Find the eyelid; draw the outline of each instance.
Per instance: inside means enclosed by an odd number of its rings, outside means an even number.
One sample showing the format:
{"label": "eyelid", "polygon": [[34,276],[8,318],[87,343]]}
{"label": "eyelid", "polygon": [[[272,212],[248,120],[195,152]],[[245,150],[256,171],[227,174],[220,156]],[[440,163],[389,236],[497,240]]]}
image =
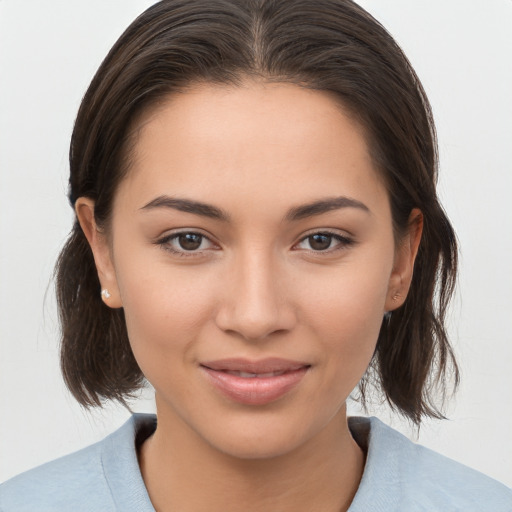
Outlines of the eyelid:
{"label": "eyelid", "polygon": [[207,240],[213,246],[213,250],[218,250],[219,244],[214,241],[211,235],[207,234],[202,230],[198,228],[179,228],[174,230],[168,231],[164,234],[158,237],[154,242],[154,244],[160,246],[160,248],[172,254],[184,257],[200,257],[205,255],[205,253],[212,250],[211,248],[193,251],[181,250],[174,249],[170,244],[170,241],[184,234],[193,234],[198,235]]}
{"label": "eyelid", "polygon": [[353,236],[345,232],[331,228],[316,228],[302,235],[298,241],[293,245],[292,249],[309,238],[310,237],[318,234],[323,235],[331,236],[339,242],[335,247],[322,250],[305,250],[306,252],[318,255],[329,254],[339,250],[343,250],[350,246],[354,245],[356,242]]}
{"label": "eyelid", "polygon": [[[210,234],[206,234],[201,228],[178,228],[167,232],[157,238],[153,243],[163,249],[175,255],[186,257],[204,257],[207,252],[220,249],[220,245],[216,242]],[[302,234],[298,241],[292,246],[292,250],[299,250],[317,255],[325,255],[333,253],[337,251],[346,249],[356,243],[352,235],[337,229],[329,228],[316,228]],[[212,246],[206,249],[189,251],[185,250],[174,249],[169,242],[183,234],[196,234],[207,240]],[[325,235],[330,236],[339,242],[334,247],[323,250],[305,249],[298,249],[297,246],[313,235]]]}

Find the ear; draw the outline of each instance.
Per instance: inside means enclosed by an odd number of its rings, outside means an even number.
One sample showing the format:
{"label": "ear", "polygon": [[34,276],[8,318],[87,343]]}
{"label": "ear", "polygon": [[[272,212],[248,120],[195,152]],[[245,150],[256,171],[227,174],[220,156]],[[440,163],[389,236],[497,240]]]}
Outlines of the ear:
{"label": "ear", "polygon": [[396,248],[394,264],[389,283],[385,306],[385,311],[392,311],[403,305],[407,296],[412,281],[414,265],[423,230],[423,214],[419,209],[415,208],[411,212],[409,217],[407,231],[399,242]]}
{"label": "ear", "polygon": [[122,304],[116,277],[115,268],[112,259],[111,250],[107,236],[103,231],[99,229],[96,223],[94,213],[95,204],[93,200],[83,197],[79,197],[75,204],[75,210],[78,220],[91,248],[93,255],[102,291],[105,290],[109,293],[103,292],[101,296],[106,305],[112,308],[121,308]]}

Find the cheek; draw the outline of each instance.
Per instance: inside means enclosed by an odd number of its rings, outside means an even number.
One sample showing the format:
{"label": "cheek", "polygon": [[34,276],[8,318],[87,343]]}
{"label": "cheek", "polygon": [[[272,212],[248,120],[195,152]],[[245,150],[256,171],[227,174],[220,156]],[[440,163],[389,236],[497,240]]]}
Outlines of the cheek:
{"label": "cheek", "polygon": [[350,392],[365,372],[374,352],[383,318],[390,271],[392,263],[380,267],[364,265],[347,267],[332,275],[329,280],[325,280],[321,289],[305,303],[303,311],[308,313],[306,323],[315,333],[323,347],[323,352],[328,359],[327,364],[330,369],[330,376],[338,375],[342,386],[348,386]]}
{"label": "cheek", "polygon": [[348,264],[330,272],[317,281],[315,287],[310,286],[308,290],[315,289],[314,293],[303,294],[304,311],[309,312],[311,319],[318,318],[318,325],[323,325],[339,332],[351,332],[355,339],[363,337],[368,331],[372,332],[380,326],[385,310],[385,306],[392,263],[392,258],[383,257],[384,263],[373,264],[361,258],[356,264]]}
{"label": "cheek", "polygon": [[383,317],[382,308],[384,300],[376,300],[374,295],[362,293],[357,294],[341,294],[331,302],[321,307],[321,304],[317,304],[318,312],[316,324],[320,333],[320,340],[329,347],[328,351],[331,357],[338,359],[345,367],[349,362],[358,367],[358,362],[369,360],[374,351]]}
{"label": "cheek", "polygon": [[120,261],[118,265],[118,283],[122,299],[129,339],[137,362],[146,376],[152,375],[157,367],[168,368],[180,361],[193,359],[193,343],[201,329],[211,316],[212,290],[202,276],[196,275],[192,280],[189,272],[180,271],[167,265],[154,264],[149,268],[137,264],[137,259],[132,257],[130,261]]}

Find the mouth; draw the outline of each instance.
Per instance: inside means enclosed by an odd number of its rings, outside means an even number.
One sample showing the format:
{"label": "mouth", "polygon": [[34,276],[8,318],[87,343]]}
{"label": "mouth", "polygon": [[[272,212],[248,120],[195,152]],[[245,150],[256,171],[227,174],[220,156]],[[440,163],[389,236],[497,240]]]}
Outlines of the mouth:
{"label": "mouth", "polygon": [[209,383],[226,398],[239,403],[249,405],[264,405],[277,400],[290,392],[294,388],[299,385],[311,366],[310,364],[282,359],[273,358],[259,361],[251,361],[243,359],[227,359],[202,363],[200,367],[208,378]]}
{"label": "mouth", "polygon": [[235,371],[225,370],[225,373],[232,375],[238,376],[244,378],[265,378],[278,376],[283,374],[287,372],[285,371],[281,371],[262,373],[253,373],[241,371]]}

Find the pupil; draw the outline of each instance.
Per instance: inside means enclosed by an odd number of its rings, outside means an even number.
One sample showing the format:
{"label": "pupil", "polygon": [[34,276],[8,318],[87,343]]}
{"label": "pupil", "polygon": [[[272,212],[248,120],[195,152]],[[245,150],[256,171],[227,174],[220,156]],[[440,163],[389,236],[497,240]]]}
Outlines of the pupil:
{"label": "pupil", "polygon": [[315,234],[310,237],[310,246],[315,250],[323,250],[328,249],[331,243],[331,235],[319,234]]}
{"label": "pupil", "polygon": [[202,240],[202,236],[192,233],[188,233],[179,235],[179,244],[182,249],[187,250],[195,250],[199,248],[201,244]]}

